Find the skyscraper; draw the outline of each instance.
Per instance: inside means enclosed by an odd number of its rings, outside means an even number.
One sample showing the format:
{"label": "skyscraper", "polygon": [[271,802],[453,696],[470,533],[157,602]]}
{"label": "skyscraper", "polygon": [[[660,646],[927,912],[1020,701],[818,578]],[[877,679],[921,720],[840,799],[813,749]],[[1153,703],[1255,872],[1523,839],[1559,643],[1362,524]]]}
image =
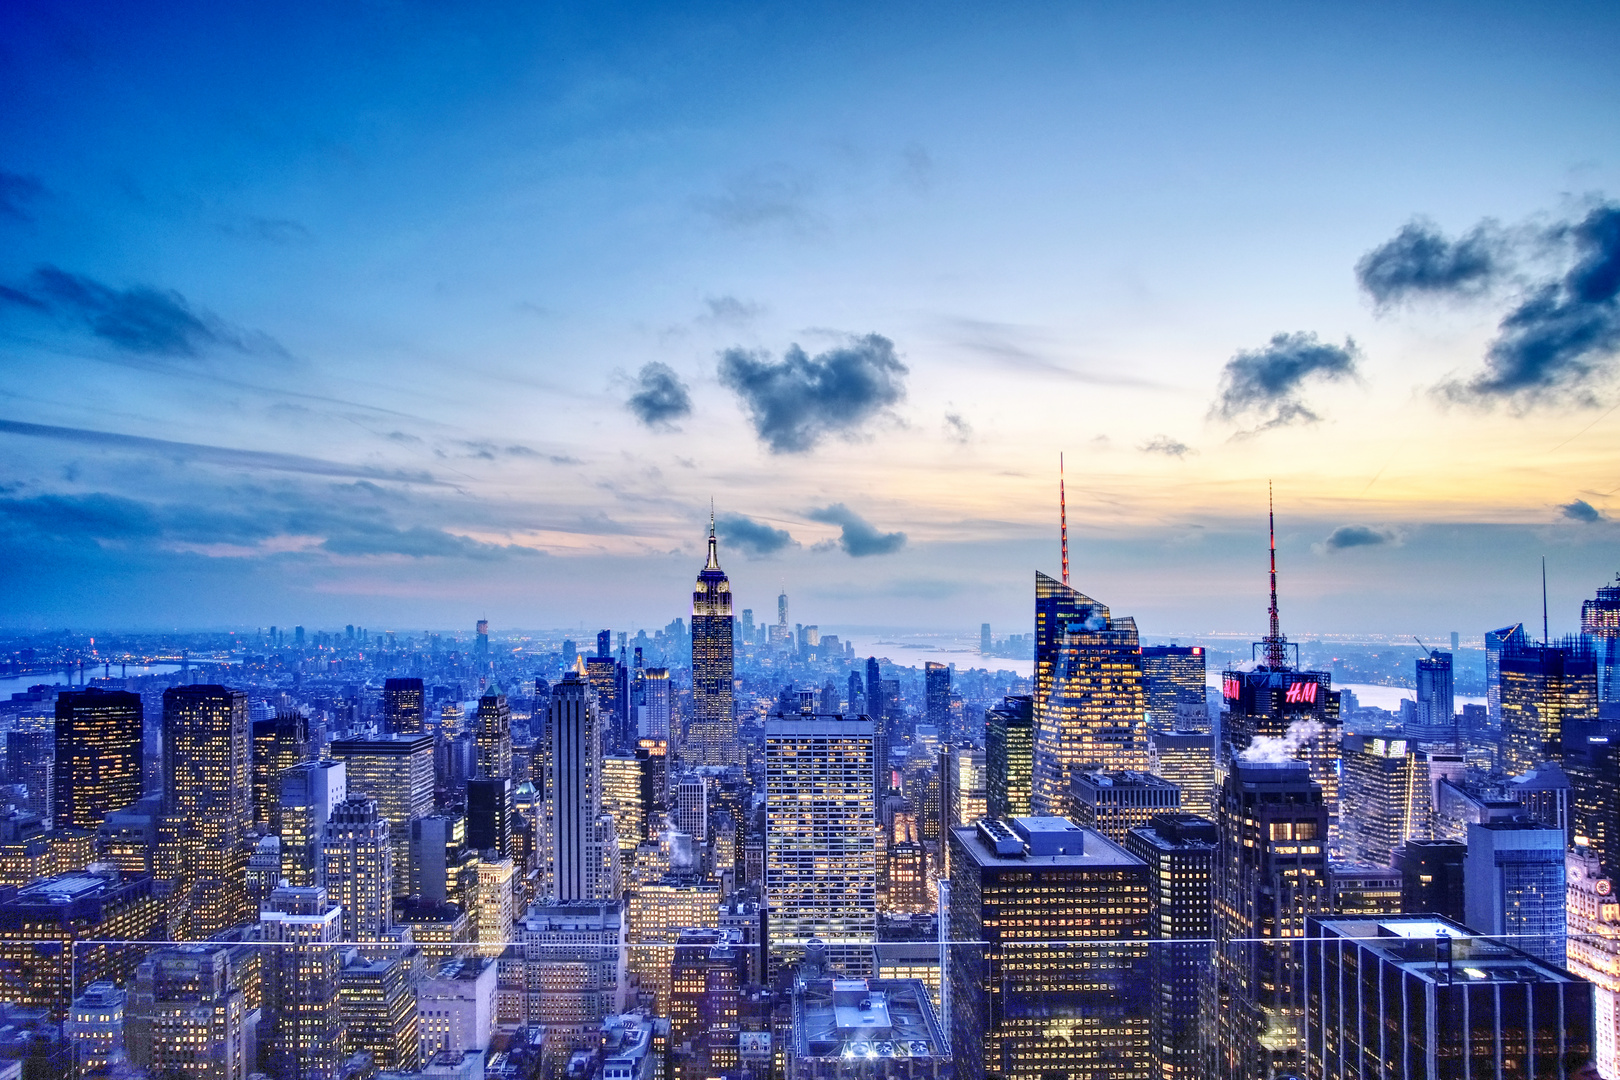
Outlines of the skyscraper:
{"label": "skyscraper", "polygon": [[1034,750],[1033,698],[1028,696],[1010,696],[986,711],[986,769],[987,815],[998,820],[1030,815]]}
{"label": "skyscraper", "polygon": [[343,940],[370,942],[386,936],[391,929],[394,868],[388,825],[379,815],[377,799],[357,794],[335,805],[323,829],[316,884],[325,889],[330,902],[341,906],[341,936]]}
{"label": "skyscraper", "polygon": [[263,949],[261,982],[266,1023],[263,1034],[268,1036],[263,1051],[270,1075],[279,1080],[334,1080],[344,1047],[338,1000],[339,950],[341,908],[327,900],[325,889],[288,887],[275,889],[259,916],[260,939],[270,945]]}
{"label": "skyscraper", "polygon": [[480,775],[492,777],[510,777],[512,773],[512,747],[510,709],[507,698],[498,685],[494,685],[479,699],[477,719],[478,768]]}
{"label": "skyscraper", "polygon": [[248,918],[245,873],[251,820],[251,750],[247,694],[216,685],[191,685],[168,688],[164,693],[163,744],[164,807],[159,829],[159,865],[175,876],[170,905],[171,930],[184,939],[207,939]]}
{"label": "skyscraper", "polygon": [[688,762],[723,766],[736,760],[738,728],[733,705],[733,616],[729,580],[719,565],[714,524],[711,516],[707,563],[698,576],[692,607],[692,717],[682,755]]}
{"label": "skyscraper", "polygon": [[1492,727],[1500,728],[1502,720],[1500,691],[1501,659],[1502,650],[1511,644],[1523,644],[1527,640],[1522,622],[1486,632],[1484,636],[1486,656],[1487,720]]}
{"label": "skyscraper", "polygon": [[596,695],[591,685],[570,671],[553,687],[550,724],[551,746],[546,791],[548,817],[551,822],[555,898],[561,903],[612,899],[616,890],[607,873],[608,864],[617,867],[617,836],[611,827],[613,852],[605,849],[601,819],[605,816],[602,797],[600,714]]}
{"label": "skyscraper", "polygon": [[1416,659],[1416,724],[1425,738],[1451,738],[1456,721],[1453,686],[1453,654],[1436,650]]}
{"label": "skyscraper", "polygon": [[1214,734],[1189,731],[1157,731],[1150,732],[1150,772],[1178,786],[1181,792],[1181,808],[1184,812],[1207,816],[1214,814],[1215,786]]}
{"label": "skyscraper", "polygon": [[1133,618],[1113,618],[1106,606],[1037,571],[1036,578],[1036,641],[1034,715],[1033,805],[1038,813],[1063,816],[1073,812],[1069,792],[1072,773],[1077,769],[1146,770],[1148,765],[1146,714],[1137,630]]}
{"label": "skyscraper", "polygon": [[1588,639],[1569,637],[1558,644],[1534,643],[1522,638],[1506,641],[1501,649],[1499,690],[1502,730],[1502,768],[1511,775],[1527,772],[1544,762],[1561,760],[1563,736],[1598,720],[1596,655]]}
{"label": "skyscraper", "polygon": [[1345,858],[1380,866],[1391,866],[1395,851],[1410,839],[1428,839],[1431,809],[1431,787],[1427,758],[1403,740],[1350,735],[1344,740],[1341,789],[1345,805],[1355,809],[1341,821],[1340,837]]}
{"label": "skyscraper", "polygon": [[1616,583],[1598,587],[1595,598],[1583,601],[1581,632],[1593,640],[1598,672],[1600,702],[1611,705],[1620,702],[1620,575],[1616,575]]}
{"label": "skyscraper", "polygon": [[1146,705],[1153,727],[1158,730],[1208,731],[1210,727],[1206,690],[1206,658],[1202,646],[1143,646],[1141,660],[1143,670]]}
{"label": "skyscraper", "polygon": [[668,668],[652,667],[644,670],[644,700],[637,724],[639,738],[648,738],[668,741],[671,737],[671,687]]}
{"label": "skyscraper", "polygon": [[393,851],[393,869],[396,895],[408,895],[410,882],[410,845],[412,821],[432,813],[434,786],[433,755],[433,736],[424,735],[394,735],[377,738],[335,740],[329,745],[332,759],[346,763],[347,790],[352,794],[365,794],[377,799],[379,812],[388,823]]}
{"label": "skyscraper", "polygon": [[1402,911],[1406,913],[1431,913],[1459,923],[1465,919],[1464,896],[1464,867],[1467,845],[1459,841],[1439,839],[1425,840],[1409,840],[1397,853],[1393,865],[1402,875]]}
{"label": "skyscraper", "polygon": [[467,788],[466,834],[468,847],[478,851],[495,851],[498,857],[511,858],[515,856],[514,837],[516,811],[511,780],[506,777],[481,777],[468,780]]}
{"label": "skyscraper", "polygon": [[304,762],[288,770],[281,778],[279,801],[281,876],[291,887],[313,887],[316,883],[316,872],[325,826],[333,808],[347,798],[347,771],[344,761]]}
{"label": "skyscraper", "polygon": [[925,663],[925,717],[927,723],[934,726],[943,734],[950,730],[951,668],[947,665],[929,661]]}
{"label": "skyscraper", "polygon": [[383,694],[383,701],[385,728],[386,733],[414,735],[425,731],[425,703],[423,681],[419,678],[386,678]]}
{"label": "skyscraper", "polygon": [[107,813],[133,803],[142,795],[142,751],[143,711],[140,696],[133,693],[94,688],[60,693],[55,708],[55,803],[52,822],[58,828],[71,826],[95,831]]}
{"label": "skyscraper", "polygon": [[152,1076],[184,1076],[207,1080],[244,1080],[258,1065],[248,1057],[251,1041],[246,1030],[248,1011],[228,946],[196,945],[156,950],[138,964],[126,1003],[125,1042],[130,1064]]}
{"label": "skyscraper", "polygon": [[1566,932],[1565,831],[1527,818],[1467,825],[1467,853],[1464,860],[1464,892],[1466,923],[1478,933],[1506,938],[1518,948],[1561,968],[1565,962]]}
{"label": "skyscraper", "polygon": [[988,819],[950,830],[951,861],[947,978],[950,988],[951,1042],[959,1080],[979,1080],[993,1074],[1009,1080],[1035,1080],[1056,1076],[1085,1080],[1149,1075],[1150,982],[1147,971],[1149,924],[1148,865],[1105,838],[1059,817],[1019,817],[1007,822]]}
{"label": "skyscraper", "polygon": [[256,827],[268,834],[279,834],[281,826],[280,815],[280,790],[282,773],[308,759],[311,753],[308,720],[301,712],[286,711],[252,723],[252,786],[254,821]]}
{"label": "skyscraper", "polygon": [[878,826],[875,813],[874,727],[869,718],[794,715],[770,717],[766,722],[766,833],[765,892],[770,904],[770,960],[773,968],[798,961],[811,937],[825,940],[833,966],[851,976],[870,974],[876,925]]}
{"label": "skyscraper", "polygon": [[1331,900],[1326,843],[1328,816],[1320,787],[1313,782],[1306,762],[1233,760],[1222,787],[1218,821],[1221,848],[1216,862],[1214,912],[1217,936],[1215,1014],[1204,1022],[1217,1036],[1214,1076],[1222,1080],[1267,1080],[1280,1070],[1303,1070],[1303,1013],[1298,946],[1291,939],[1302,937],[1306,916],[1329,912]]}

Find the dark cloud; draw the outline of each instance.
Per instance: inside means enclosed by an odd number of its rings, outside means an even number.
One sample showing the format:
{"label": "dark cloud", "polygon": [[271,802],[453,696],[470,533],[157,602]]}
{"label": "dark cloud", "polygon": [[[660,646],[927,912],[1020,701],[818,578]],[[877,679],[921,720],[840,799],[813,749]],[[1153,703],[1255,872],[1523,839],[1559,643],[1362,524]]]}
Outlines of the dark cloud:
{"label": "dark cloud", "polygon": [[534,555],[542,553],[524,546],[489,544],[434,528],[414,526],[407,528],[377,528],[351,531],[325,539],[320,546],[324,550],[338,555],[357,556],[400,555],[415,558],[464,558],[485,561],[503,558],[512,555]]}
{"label": "dark cloud", "polygon": [[959,413],[952,412],[945,414],[944,421],[946,436],[952,441],[965,444],[971,440],[973,432],[971,424]]}
{"label": "dark cloud", "polygon": [[716,519],[717,534],[729,546],[734,547],[753,557],[764,557],[796,544],[789,532],[738,514],[726,514]]}
{"label": "dark cloud", "polygon": [[1323,545],[1326,550],[1333,551],[1356,547],[1377,546],[1396,543],[1400,537],[1392,530],[1375,528],[1357,524],[1351,524],[1338,527],[1324,540]]}
{"label": "dark cloud", "polygon": [[1343,346],[1321,342],[1315,333],[1275,334],[1263,349],[1240,351],[1227,362],[1223,370],[1219,396],[1210,413],[1232,422],[1255,421],[1254,432],[1282,426],[1298,421],[1315,422],[1320,418],[1299,394],[1306,380],[1336,381],[1355,377],[1359,349],[1351,338]]}
{"label": "dark cloud", "polygon": [[891,340],[876,334],[870,334],[811,358],[796,344],[790,346],[780,362],[773,362],[767,353],[734,348],[723,352],[718,372],[721,383],[737,393],[749,415],[757,434],[774,453],[809,452],[827,433],[854,435],[870,420],[904,399],[907,368],[896,356]]}
{"label": "dark cloud", "polygon": [[155,537],[162,534],[163,528],[157,515],[150,506],[127,498],[101,493],[84,495],[44,495],[27,498],[0,499],[0,519],[13,526],[19,526],[44,536],[60,539],[88,539],[98,541],[123,541]]}
{"label": "dark cloud", "polygon": [[1562,504],[1559,508],[1565,518],[1584,523],[1590,524],[1599,522],[1603,520],[1603,514],[1589,503],[1581,499],[1576,499],[1568,504]]}
{"label": "dark cloud", "polygon": [[849,555],[856,557],[890,554],[903,548],[907,538],[904,532],[883,533],[841,502],[809,511],[807,515],[813,521],[841,526],[842,531],[839,544]]}
{"label": "dark cloud", "polygon": [[674,421],[692,413],[692,400],[688,389],[671,367],[659,362],[649,362],[642,367],[636,379],[636,389],[627,402],[627,406],[645,426],[656,428],[672,429]]}
{"label": "dark cloud", "polygon": [[1165,435],[1158,435],[1138,448],[1145,453],[1153,453],[1178,458],[1183,458],[1189,454],[1194,454],[1198,452],[1186,444]]}
{"label": "dark cloud", "polygon": [[95,336],[123,350],[146,356],[192,358],[214,349],[226,348],[240,352],[272,352],[285,355],[282,349],[267,337],[231,328],[211,315],[194,310],[180,293],[140,286],[119,290],[81,275],[47,265],[37,267],[24,284],[5,290],[0,299],[78,323]]}
{"label": "dark cloud", "polygon": [[1467,380],[1446,382],[1437,389],[1444,398],[1478,404],[1507,400],[1519,406],[1566,400],[1589,405],[1596,401],[1593,390],[1613,373],[1613,359],[1620,347],[1620,205],[1607,204],[1594,208],[1581,221],[1557,231],[1573,245],[1575,262],[1561,278],[1540,284],[1500,322],[1498,335],[1487,351],[1484,370]]}
{"label": "dark cloud", "polygon": [[0,169],[0,217],[8,217],[31,222],[32,218],[25,206],[44,193],[44,186],[36,177]]}
{"label": "dark cloud", "polygon": [[175,462],[199,462],[234,468],[257,469],[341,478],[361,478],[423,485],[444,486],[429,473],[397,471],[351,465],[283,453],[247,450],[179,442],[101,431],[43,425],[0,419],[0,434],[11,434],[127,451]]}
{"label": "dark cloud", "polygon": [[1508,244],[1494,223],[1484,222],[1456,240],[1450,240],[1430,222],[1415,220],[1405,225],[1394,238],[1366,253],[1354,267],[1358,284],[1380,305],[1393,304],[1414,296],[1469,296],[1481,294],[1507,270]]}

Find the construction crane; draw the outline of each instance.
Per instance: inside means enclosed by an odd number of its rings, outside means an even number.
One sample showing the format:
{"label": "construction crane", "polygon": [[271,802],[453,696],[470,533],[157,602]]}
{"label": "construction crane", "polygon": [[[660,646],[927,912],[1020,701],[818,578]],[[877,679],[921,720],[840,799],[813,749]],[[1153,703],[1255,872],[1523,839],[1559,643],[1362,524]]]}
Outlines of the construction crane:
{"label": "construction crane", "polygon": [[1431,649],[1424,644],[1420,639],[1413,635],[1412,638],[1415,641],[1428,657],[1432,658],[1439,651]]}

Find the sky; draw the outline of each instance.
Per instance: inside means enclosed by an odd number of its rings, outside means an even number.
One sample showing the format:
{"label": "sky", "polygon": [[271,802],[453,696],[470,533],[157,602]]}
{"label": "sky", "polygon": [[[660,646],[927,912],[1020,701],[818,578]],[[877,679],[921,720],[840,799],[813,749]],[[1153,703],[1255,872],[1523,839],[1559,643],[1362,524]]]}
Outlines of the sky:
{"label": "sky", "polygon": [[1538,615],[1544,555],[1553,634],[1576,630],[1580,600],[1620,571],[1620,80],[1613,4],[773,4],[51,4],[17,0],[0,12],[0,627],[308,626],[653,628],[687,612],[712,508],[737,602],[763,618],[785,588],[796,620],[834,626],[1030,629],[1033,571],[1057,569],[1059,455],[1066,485],[1074,584],[1157,636],[1264,630],[1267,485],[1275,492],[1284,629],[1294,635],[1479,632]]}

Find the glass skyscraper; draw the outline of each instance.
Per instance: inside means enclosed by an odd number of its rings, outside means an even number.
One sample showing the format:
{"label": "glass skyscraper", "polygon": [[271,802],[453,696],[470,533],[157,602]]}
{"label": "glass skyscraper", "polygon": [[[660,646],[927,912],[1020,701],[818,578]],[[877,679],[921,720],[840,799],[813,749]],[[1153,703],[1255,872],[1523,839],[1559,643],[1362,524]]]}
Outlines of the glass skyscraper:
{"label": "glass skyscraper", "polygon": [[707,562],[697,579],[692,609],[692,715],[685,744],[679,747],[680,755],[690,764],[725,765],[736,761],[738,728],[733,706],[734,650],[732,602],[728,578],[719,565],[714,524],[711,518]]}
{"label": "glass skyscraper", "polygon": [[159,829],[160,863],[177,877],[171,900],[171,929],[184,938],[206,939],[248,918],[245,883],[249,827],[252,823],[250,726],[246,693],[212,684],[171,687],[163,694],[163,814]]}
{"label": "glass skyscraper", "polygon": [[90,689],[60,693],[55,708],[55,756],[54,825],[59,828],[68,826],[95,831],[108,812],[127,806],[141,797],[143,710],[140,696],[132,692]]}

